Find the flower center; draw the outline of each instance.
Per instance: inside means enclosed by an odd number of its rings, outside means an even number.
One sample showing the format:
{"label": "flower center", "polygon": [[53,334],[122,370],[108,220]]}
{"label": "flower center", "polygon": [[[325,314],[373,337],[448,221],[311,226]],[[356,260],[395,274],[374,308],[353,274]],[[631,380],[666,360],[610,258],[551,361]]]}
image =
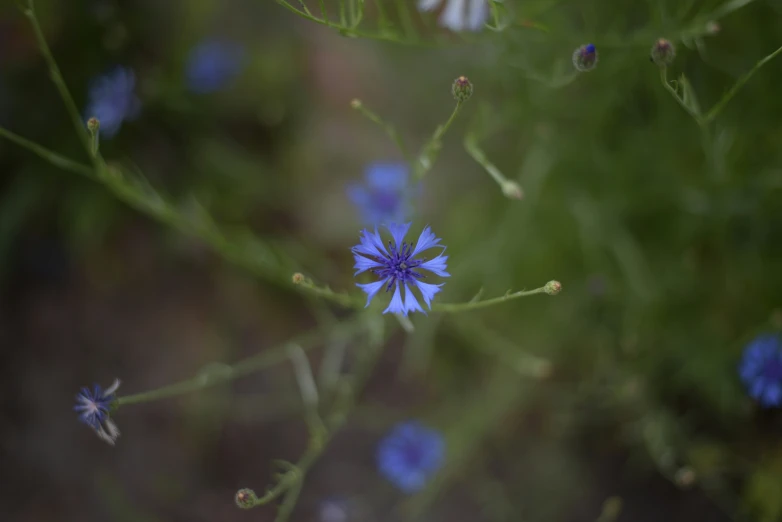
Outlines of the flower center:
{"label": "flower center", "polygon": [[414,248],[414,244],[402,243],[400,249],[389,240],[388,247],[389,256],[382,259],[384,266],[375,270],[376,274],[383,279],[388,279],[388,284],[385,291],[391,290],[399,281],[403,284],[425,277],[415,270],[424,261],[411,258]]}

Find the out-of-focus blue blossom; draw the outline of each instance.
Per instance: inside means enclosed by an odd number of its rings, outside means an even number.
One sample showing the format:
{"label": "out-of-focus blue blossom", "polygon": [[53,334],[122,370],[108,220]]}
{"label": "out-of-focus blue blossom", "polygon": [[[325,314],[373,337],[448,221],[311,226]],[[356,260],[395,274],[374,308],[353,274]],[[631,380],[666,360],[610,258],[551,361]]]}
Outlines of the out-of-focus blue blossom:
{"label": "out-of-focus blue blossom", "polygon": [[110,417],[110,410],[111,404],[115,399],[115,393],[120,384],[120,380],[115,380],[113,384],[104,391],[99,385],[95,384],[92,390],[85,386],[76,397],[77,404],[73,409],[79,413],[79,420],[92,428],[101,439],[112,445],[113,445],[120,434],[119,430]]}
{"label": "out-of-focus blue blossom", "polygon": [[326,499],[325,499],[320,503],[318,511],[318,522],[348,522],[349,518],[349,507],[348,502],[344,499],[336,497],[331,497]]}
{"label": "out-of-focus blue blossom", "polygon": [[778,335],[764,334],[757,337],[747,345],[738,369],[740,377],[750,395],[765,407],[777,407],[782,406],[782,340]]}
{"label": "out-of-focus blue blossom", "polygon": [[[489,7],[488,0],[445,0],[445,6],[439,18],[440,25],[449,29],[457,32],[466,30],[475,31],[481,30],[489,16],[490,11]],[[435,9],[442,4],[443,0],[419,0],[418,5],[420,11],[430,11]]]}
{"label": "out-of-focus blue blossom", "polygon": [[85,116],[85,120],[95,116],[100,122],[100,132],[103,137],[110,138],[116,135],[124,121],[131,121],[138,116],[141,106],[141,102],[134,92],[136,83],[135,74],[130,68],[118,67],[112,71],[93,80],[89,88],[88,103]]}
{"label": "out-of-focus blue blossom", "polygon": [[193,92],[201,94],[214,92],[223,88],[240,74],[245,62],[245,54],[244,49],[240,44],[217,40],[208,40],[201,43],[192,49],[188,58],[186,68],[186,80],[188,88]]}
{"label": "out-of-focus blue blossom", "polygon": [[[393,240],[388,242],[387,249],[376,227],[373,234],[365,229],[361,232],[360,243],[352,249],[355,261],[356,275],[369,270],[378,276],[378,281],[366,284],[356,284],[368,295],[367,306],[378,292],[385,287],[386,292],[395,289],[390,303],[383,313],[399,313],[406,316],[409,312],[424,312],[410,286],[420,291],[427,306],[431,309],[431,301],[442,285],[425,283],[421,280],[426,276],[419,271],[426,270],[442,277],[449,277],[446,263],[448,256],[442,255],[446,248],[439,244],[441,240],[434,235],[428,225],[421,233],[416,243],[402,242],[412,224],[392,224],[385,227],[391,232]],[[441,248],[441,252],[434,258],[427,260],[417,257],[423,252],[432,248]],[[404,287],[404,298],[400,288]]]}
{"label": "out-of-focus blue blossom", "polygon": [[369,165],[365,173],[365,184],[354,183],[348,186],[347,190],[349,198],[358,209],[364,222],[369,225],[379,225],[394,222],[398,223],[406,220],[410,211],[409,207],[410,191],[408,186],[409,168],[403,163],[374,163]]}
{"label": "out-of-focus blue blossom", "polygon": [[433,475],[440,469],[443,464],[445,456],[445,442],[440,432],[426,427],[415,421],[407,421],[396,426],[380,443],[377,454],[378,466],[380,473],[405,493],[413,493],[422,489]]}

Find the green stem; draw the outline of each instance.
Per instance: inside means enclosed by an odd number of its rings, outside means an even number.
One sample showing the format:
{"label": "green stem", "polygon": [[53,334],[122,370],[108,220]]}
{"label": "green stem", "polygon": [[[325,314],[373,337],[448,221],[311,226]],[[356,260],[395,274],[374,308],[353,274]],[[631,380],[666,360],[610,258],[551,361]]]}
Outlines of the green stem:
{"label": "green stem", "polygon": [[92,177],[93,172],[91,167],[87,165],[81,164],[46,148],[38,144],[20,136],[4,128],[0,127],[0,137],[5,138],[23,148],[28,150],[56,167],[88,177]]}
{"label": "green stem", "polygon": [[667,79],[667,67],[660,67],[660,76],[661,82],[665,88],[673,97],[677,102],[700,126],[704,126],[704,122],[699,114],[686,104],[684,102],[677,91],[672,87]]}
{"label": "green stem", "polygon": [[38,45],[47,64],[51,78],[57,89],[71,118],[72,123],[83,146],[90,157],[94,157],[91,153],[92,147],[88,133],[85,124],[73,99],[69,91],[62,75],[48,45],[35,12],[34,4],[34,0],[27,0],[28,9],[24,13],[29,19],[34,31]]}
{"label": "green stem", "polygon": [[415,39],[408,39],[400,38],[393,34],[386,32],[373,33],[357,30],[342,24],[334,23],[324,18],[321,19],[306,13],[296,8],[288,3],[284,0],[276,0],[278,4],[301,17],[321,25],[327,26],[340,32],[341,34],[352,37],[378,40],[410,45],[414,45],[426,47],[434,47],[434,44]]}
{"label": "green stem", "polygon": [[737,81],[733,86],[715,105],[707,114],[704,118],[704,123],[709,123],[721,112],[724,107],[737,93],[756,72],[767,63],[782,53],[782,46],[759,61],[757,63],[750,71]]}
{"label": "green stem", "polygon": [[508,293],[502,296],[490,299],[479,301],[474,301],[463,303],[449,303],[433,304],[432,311],[450,313],[468,311],[489,307],[503,302],[519,298],[533,295],[547,293],[546,287],[541,287],[533,290]]}
{"label": "green stem", "polygon": [[358,111],[369,120],[381,127],[395,144],[402,154],[405,160],[409,163],[411,163],[412,159],[401,137],[393,126],[382,119],[376,114],[365,106],[360,100],[356,99],[351,102],[351,107]]}
{"label": "green stem", "polygon": [[[120,406],[143,403],[169,398],[200,390],[237,379],[288,360],[291,343],[295,343],[304,350],[310,350],[318,345],[326,331],[322,330],[315,330],[285,343],[238,362],[233,365],[221,367],[220,370],[200,374],[192,378],[145,392],[119,397],[116,402]],[[347,340],[357,334],[363,325],[362,321],[354,321],[337,325],[330,335],[342,337]]]}
{"label": "green stem", "polygon": [[414,177],[421,180],[432,167],[438,156],[441,145],[441,141],[447,131],[456,118],[460,111],[462,105],[462,101],[457,101],[453,111],[445,124],[438,126],[430,140],[424,146],[415,165],[413,165]]}

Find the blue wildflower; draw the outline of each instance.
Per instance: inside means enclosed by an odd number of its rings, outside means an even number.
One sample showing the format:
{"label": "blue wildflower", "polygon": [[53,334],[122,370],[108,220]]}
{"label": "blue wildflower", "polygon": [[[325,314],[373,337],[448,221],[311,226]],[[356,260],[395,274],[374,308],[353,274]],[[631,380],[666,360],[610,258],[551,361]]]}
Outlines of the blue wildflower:
{"label": "blue wildflower", "polygon": [[135,119],[139,114],[141,103],[134,92],[136,80],[134,72],[130,68],[117,67],[111,72],[92,81],[89,90],[86,114],[87,119],[94,117],[100,121],[100,130],[103,137],[112,138],[120,129],[123,121]]}
{"label": "blue wildflower", "polygon": [[[368,294],[367,306],[383,286],[388,293],[393,287],[394,293],[390,303],[383,313],[400,313],[406,316],[410,312],[424,312],[410,287],[416,288],[420,291],[427,306],[431,309],[431,301],[442,285],[426,283],[421,280],[425,277],[419,270],[426,270],[442,277],[451,276],[446,272],[448,256],[442,255],[446,248],[439,244],[441,240],[434,235],[429,227],[424,228],[415,244],[402,242],[412,223],[386,225],[394,240],[388,242],[388,249],[384,245],[381,237],[376,228],[373,234],[364,229],[361,233],[360,244],[352,248],[356,271],[354,275],[370,270],[380,278],[377,282],[356,285]],[[419,254],[431,248],[443,249],[437,256],[429,260],[417,258]],[[401,286],[406,291],[403,299],[401,292]]]}
{"label": "blue wildflower", "polygon": [[350,199],[360,212],[364,222],[371,225],[377,225],[394,222],[403,222],[409,214],[408,167],[403,163],[374,163],[369,166],[365,173],[365,184],[349,184],[347,191]]}
{"label": "blue wildflower", "polygon": [[738,367],[739,375],[750,395],[765,407],[782,406],[782,339],[776,335],[764,334],[757,337],[746,346],[743,357]]}
{"label": "blue wildflower", "polygon": [[445,456],[445,442],[440,432],[426,427],[415,421],[408,421],[397,425],[380,443],[377,454],[379,472],[405,493],[413,493],[422,489],[434,473],[438,471],[443,464]]}
{"label": "blue wildflower", "polygon": [[120,433],[117,427],[110,417],[110,409],[112,401],[116,400],[115,393],[121,382],[117,379],[108,389],[102,390],[100,386],[95,384],[92,391],[85,386],[76,396],[77,404],[73,409],[80,413],[79,420],[91,427],[98,435],[103,440],[113,446]]}
{"label": "blue wildflower", "polygon": [[[484,25],[488,18],[490,13],[488,0],[445,0],[446,4],[439,19],[440,25],[456,32],[467,30],[476,31],[480,30]],[[419,10],[424,11],[430,11],[435,9],[441,4],[443,0],[419,0],[418,5]]]}
{"label": "blue wildflower", "polygon": [[192,92],[202,94],[214,92],[223,88],[239,74],[244,63],[244,50],[240,45],[228,42],[216,40],[206,40],[191,50],[186,67],[186,79],[188,87]]}

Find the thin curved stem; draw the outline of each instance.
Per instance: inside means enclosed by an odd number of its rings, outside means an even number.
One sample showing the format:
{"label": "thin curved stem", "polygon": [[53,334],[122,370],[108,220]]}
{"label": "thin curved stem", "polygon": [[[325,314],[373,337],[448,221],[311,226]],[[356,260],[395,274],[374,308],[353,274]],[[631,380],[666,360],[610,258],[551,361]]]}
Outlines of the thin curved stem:
{"label": "thin curved stem", "polygon": [[221,365],[216,367],[211,371],[203,372],[189,379],[141,393],[118,397],[117,402],[118,406],[143,403],[169,398],[200,390],[237,379],[286,361],[289,357],[289,349],[292,344],[298,345],[303,350],[310,350],[316,347],[326,333],[335,338],[349,339],[359,332],[364,323],[358,319],[351,322],[338,324],[330,333],[324,329],[319,329],[308,333],[231,365]]}
{"label": "thin curved stem", "polygon": [[54,58],[46,40],[35,12],[34,0],[27,0],[27,8],[24,12],[32,25],[38,45],[47,64],[51,78],[57,89],[65,105],[79,139],[89,156],[93,158],[91,141],[84,122]]}
{"label": "thin curved stem", "polygon": [[5,138],[19,146],[30,151],[51,164],[56,167],[92,178],[93,170],[91,166],[79,163],[18,135],[0,126],[0,137]]}
{"label": "thin curved stem", "polygon": [[722,110],[725,106],[760,68],[780,54],[782,53],[782,47],[779,48],[756,63],[756,65],[747,73],[736,82],[733,86],[713,107],[706,115],[703,119],[707,123],[711,122]]}
{"label": "thin curved stem", "polygon": [[508,293],[502,296],[490,299],[479,301],[473,301],[462,303],[447,303],[433,304],[432,310],[438,312],[453,313],[458,312],[469,311],[488,307],[508,301],[523,297],[539,294],[550,293],[545,286],[533,290]]}

